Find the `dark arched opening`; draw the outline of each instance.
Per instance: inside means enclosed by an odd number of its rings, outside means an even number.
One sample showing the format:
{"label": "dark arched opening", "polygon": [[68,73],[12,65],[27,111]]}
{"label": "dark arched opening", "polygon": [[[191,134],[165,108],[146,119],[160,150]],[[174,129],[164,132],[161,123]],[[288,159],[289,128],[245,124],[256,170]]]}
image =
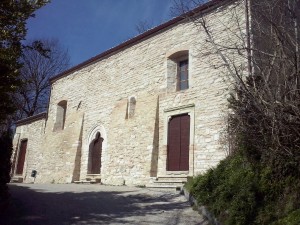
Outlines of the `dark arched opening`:
{"label": "dark arched opening", "polygon": [[103,139],[101,136],[100,132],[97,132],[94,139],[92,141],[89,146],[89,150],[88,167],[88,174],[100,174],[101,167],[101,163],[102,147]]}

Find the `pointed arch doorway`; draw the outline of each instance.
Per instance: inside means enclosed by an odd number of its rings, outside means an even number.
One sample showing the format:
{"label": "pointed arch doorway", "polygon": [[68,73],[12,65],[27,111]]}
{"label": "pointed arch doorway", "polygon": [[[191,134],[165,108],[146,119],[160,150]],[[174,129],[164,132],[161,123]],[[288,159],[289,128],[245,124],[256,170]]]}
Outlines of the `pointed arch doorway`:
{"label": "pointed arch doorway", "polygon": [[88,165],[88,174],[100,174],[101,170],[101,162],[102,150],[103,140],[105,140],[101,137],[101,133],[99,132],[97,132],[94,138],[91,142],[89,146],[89,150]]}

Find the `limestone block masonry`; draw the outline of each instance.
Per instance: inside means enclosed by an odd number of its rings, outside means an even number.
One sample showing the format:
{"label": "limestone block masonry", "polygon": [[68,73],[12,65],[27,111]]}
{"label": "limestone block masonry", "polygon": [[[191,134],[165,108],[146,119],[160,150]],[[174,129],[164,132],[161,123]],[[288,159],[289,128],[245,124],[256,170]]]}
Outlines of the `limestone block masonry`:
{"label": "limestone block masonry", "polygon": [[45,118],[44,114],[35,119],[18,125],[17,126],[13,142],[14,149],[12,161],[12,173],[14,174],[16,173],[16,169],[18,162],[19,153],[21,142],[27,140],[27,146],[23,171],[22,179],[26,182],[33,182],[33,178],[31,176],[31,170],[38,170],[37,182],[42,181],[44,173],[39,169],[43,167],[43,164],[48,164],[45,160],[44,149],[43,144],[44,138]]}
{"label": "limestone block masonry", "polygon": [[[221,136],[226,127],[227,99],[230,87],[230,79],[226,76],[227,72],[220,57],[214,53],[214,47],[208,43],[206,33],[189,20],[175,18],[177,22],[171,23],[154,32],[150,31],[146,35],[138,37],[135,41],[123,46],[117,47],[110,53],[76,68],[52,80],[51,93],[47,118],[18,126],[15,139],[28,138],[28,149],[24,177],[24,183],[33,181],[28,175],[33,168],[39,171],[35,182],[68,183],[86,179],[91,161],[91,150],[98,133],[101,138],[101,182],[105,184],[122,185],[145,185],[150,183],[157,177],[174,176],[178,175],[193,176],[215,166],[226,154],[226,143],[222,143]],[[206,18],[213,26],[213,31],[220,45],[242,41],[232,34],[245,29],[245,10],[243,4],[228,3],[209,3],[211,7],[203,8]],[[190,116],[189,145],[188,153],[189,161],[188,171],[167,171],[168,149],[168,122],[172,116],[186,113]],[[178,91],[176,87],[177,77],[176,67],[171,66],[175,56],[185,57],[188,61],[189,89]],[[59,130],[54,129],[57,118],[58,104],[65,100],[67,104],[64,114],[63,128]],[[234,61],[244,65],[245,59],[233,54]],[[239,25],[232,19],[232,9],[239,18]],[[223,27],[230,27],[231,34]]]}

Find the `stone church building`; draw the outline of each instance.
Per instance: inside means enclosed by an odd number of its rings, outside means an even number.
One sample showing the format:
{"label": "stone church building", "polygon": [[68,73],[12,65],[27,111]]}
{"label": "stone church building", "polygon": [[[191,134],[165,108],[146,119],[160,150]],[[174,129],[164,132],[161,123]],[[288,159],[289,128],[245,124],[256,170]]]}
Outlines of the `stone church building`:
{"label": "stone church building", "polygon": [[[195,23],[196,15],[201,15],[207,20],[217,42],[221,45],[242,42],[236,34],[242,32],[246,34],[248,30],[249,14],[245,1],[213,0],[189,12],[184,16],[180,16],[145,32],[78,65],[56,76],[51,79],[51,92],[48,111],[22,120],[18,121],[14,139],[13,178],[25,182],[33,182],[31,175],[32,170],[37,170],[35,183],[65,183],[91,181],[115,185],[139,185],[154,186],[162,183],[171,184],[184,182],[188,176],[194,176],[216,165],[226,156],[227,144],[223,137],[226,130],[226,116],[228,112],[228,96],[230,89],[230,79],[221,57],[215,53],[214,46],[207,41],[207,35],[201,27]],[[244,69],[247,70],[247,60],[233,52],[230,57]],[[238,18],[239,23],[233,19],[232,13]]]}

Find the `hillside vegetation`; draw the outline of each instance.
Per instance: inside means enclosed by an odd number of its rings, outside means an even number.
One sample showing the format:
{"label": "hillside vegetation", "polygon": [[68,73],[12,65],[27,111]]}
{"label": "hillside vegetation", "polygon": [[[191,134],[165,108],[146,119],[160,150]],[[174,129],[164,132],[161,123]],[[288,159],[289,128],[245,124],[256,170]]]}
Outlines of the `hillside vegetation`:
{"label": "hillside vegetation", "polygon": [[[190,181],[188,185],[191,193],[196,197],[197,201],[200,205],[205,205],[217,218],[220,223],[226,225],[246,225],[250,224],[265,225],[300,225],[300,184],[299,171],[295,170],[294,173],[287,174],[284,176],[278,176],[273,166],[262,163],[253,163],[249,161],[242,149],[241,151],[225,159],[214,169],[210,169],[206,174],[197,177]],[[292,164],[280,169],[288,171],[297,164]],[[275,166],[281,162],[274,162]]]}
{"label": "hillside vegetation", "polygon": [[[231,150],[229,156],[225,159],[215,168],[211,169],[204,174],[194,178],[186,185],[191,193],[197,200],[200,205],[205,205],[223,225],[300,225],[300,219],[300,113],[300,89],[296,89],[298,85],[287,85],[287,89],[282,96],[277,96],[273,100],[266,92],[270,89],[276,93],[281,87],[281,83],[265,86],[261,83],[258,75],[248,77],[244,89],[236,87],[236,94],[229,99],[229,106],[232,112],[229,117],[229,139],[231,143]],[[285,82],[296,82],[300,74],[294,74],[295,80]]]}
{"label": "hillside vegetation", "polygon": [[[214,38],[207,21],[204,17],[197,25],[205,31],[208,39],[228,68],[228,74],[234,78],[234,89],[229,100],[228,136],[229,150],[229,156],[216,167],[190,181],[188,185],[191,192],[196,198],[199,204],[207,206],[223,225],[300,225],[300,54],[299,50],[300,42],[299,36],[300,24],[300,2],[295,0],[280,0],[278,1],[252,1],[256,16],[251,18],[253,27],[256,31],[253,36],[259,49],[251,49],[250,45],[246,45],[238,49],[228,47],[218,48],[218,43]],[[244,57],[249,60],[250,66],[247,74],[240,70],[241,66],[230,60],[230,52],[236,50],[238,55],[242,55],[241,49],[246,49],[249,54]]]}

